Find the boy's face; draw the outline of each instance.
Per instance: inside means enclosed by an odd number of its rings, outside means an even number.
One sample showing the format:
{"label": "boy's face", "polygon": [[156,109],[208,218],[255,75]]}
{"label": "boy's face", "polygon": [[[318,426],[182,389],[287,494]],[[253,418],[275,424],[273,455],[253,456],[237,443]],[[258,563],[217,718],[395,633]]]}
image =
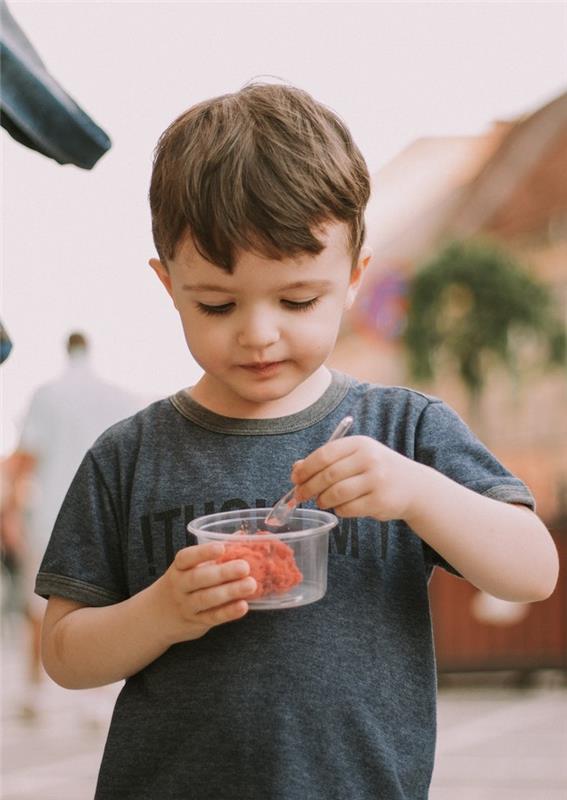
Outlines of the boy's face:
{"label": "boy's face", "polygon": [[150,263],[170,295],[180,315],[189,350],[205,373],[192,392],[195,399],[217,413],[235,417],[274,417],[294,413],[315,401],[329,379],[323,364],[334,348],[343,312],[354,300],[363,272],[370,260],[371,252],[364,247],[356,269],[352,270],[344,223],[327,224],[321,240],[326,242],[326,248],[317,256],[308,255],[277,261],[248,252],[241,253],[232,276],[201,257],[189,236],[184,237],[167,269],[160,261],[151,258]]}

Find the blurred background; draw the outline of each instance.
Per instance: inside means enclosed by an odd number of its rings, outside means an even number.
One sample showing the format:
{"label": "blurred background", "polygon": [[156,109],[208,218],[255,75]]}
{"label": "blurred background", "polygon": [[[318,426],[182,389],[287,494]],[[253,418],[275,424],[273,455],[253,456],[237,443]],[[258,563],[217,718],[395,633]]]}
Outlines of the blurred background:
{"label": "blurred background", "polygon": [[[2,319],[14,347],[2,367],[2,457],[7,481],[36,389],[67,370],[66,340],[73,330],[88,336],[93,371],[142,405],[193,383],[201,372],[187,352],[176,315],[146,262],[154,255],[147,198],[153,148],[161,132],[181,111],[202,99],[237,90],[254,76],[276,76],[304,88],[343,117],[366,158],[374,184],[366,222],[374,259],[356,304],[344,324],[331,366],[379,383],[408,385],[441,397],[454,407],[503,463],[528,483],[560,552],[562,568],[558,589],[548,601],[530,606],[502,603],[437,570],[431,588],[440,688],[439,746],[431,799],[498,800],[559,800],[567,793],[567,589],[567,379],[565,357],[567,304],[567,7],[564,3],[367,3],[13,2],[8,7],[53,77],[112,140],[112,147],[89,169],[56,162],[2,132],[3,200]],[[78,721],[76,695],[44,681],[40,706],[24,711],[21,700],[27,643],[17,560],[3,542],[3,798],[59,800],[91,798],[116,686],[97,697],[97,715],[86,711]],[[25,512],[25,480],[20,499]]]}

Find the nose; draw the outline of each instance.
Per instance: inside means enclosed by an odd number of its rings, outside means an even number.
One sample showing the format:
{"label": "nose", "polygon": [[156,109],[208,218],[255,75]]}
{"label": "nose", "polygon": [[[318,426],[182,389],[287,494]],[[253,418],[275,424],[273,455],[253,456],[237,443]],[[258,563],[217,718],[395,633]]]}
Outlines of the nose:
{"label": "nose", "polygon": [[237,336],[237,340],[239,345],[244,348],[257,350],[261,351],[276,343],[280,337],[279,329],[276,321],[272,315],[267,311],[258,309],[247,314],[241,321]]}

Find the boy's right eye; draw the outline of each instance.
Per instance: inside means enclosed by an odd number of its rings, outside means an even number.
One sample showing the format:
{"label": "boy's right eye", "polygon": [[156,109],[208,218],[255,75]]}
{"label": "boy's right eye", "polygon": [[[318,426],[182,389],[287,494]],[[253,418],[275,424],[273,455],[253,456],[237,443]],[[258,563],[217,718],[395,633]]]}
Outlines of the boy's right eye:
{"label": "boy's right eye", "polygon": [[234,303],[229,303],[218,305],[208,305],[197,301],[196,306],[200,312],[206,315],[221,315],[226,314],[230,312],[234,306]]}

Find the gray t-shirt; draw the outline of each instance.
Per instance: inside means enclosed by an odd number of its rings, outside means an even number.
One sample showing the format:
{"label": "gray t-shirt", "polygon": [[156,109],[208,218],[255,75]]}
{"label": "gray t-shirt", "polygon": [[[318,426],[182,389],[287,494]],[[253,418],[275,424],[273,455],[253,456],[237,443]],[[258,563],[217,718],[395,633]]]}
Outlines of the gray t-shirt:
{"label": "gray t-shirt", "polygon": [[[203,638],[175,645],[126,682],[116,704],[98,780],[96,800],[403,800],[426,800],[434,758],[436,686],[427,582],[436,563],[449,567],[401,521],[381,523],[369,518],[343,519],[330,534],[328,592],[321,601],[291,610],[250,612],[243,619],[211,629]],[[224,510],[270,506],[289,484],[290,465],[324,443],[345,413],[355,416],[351,434],[370,436],[408,457],[431,466],[474,491],[504,501],[534,505],[530,491],[488,452],[453,411],[439,400],[406,388],[373,386],[333,372],[333,382],[321,398],[305,410],[283,418],[251,420],[226,418],[202,408],[183,391],[108,429],[85,456],[62,507],[37,580],[36,591],[99,606],[120,602],[146,587],[167,569],[178,549],[195,543],[185,527],[193,517]]]}

